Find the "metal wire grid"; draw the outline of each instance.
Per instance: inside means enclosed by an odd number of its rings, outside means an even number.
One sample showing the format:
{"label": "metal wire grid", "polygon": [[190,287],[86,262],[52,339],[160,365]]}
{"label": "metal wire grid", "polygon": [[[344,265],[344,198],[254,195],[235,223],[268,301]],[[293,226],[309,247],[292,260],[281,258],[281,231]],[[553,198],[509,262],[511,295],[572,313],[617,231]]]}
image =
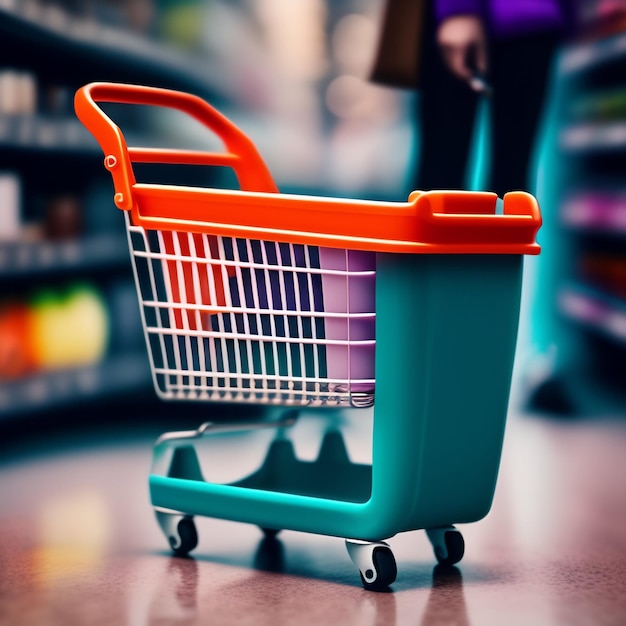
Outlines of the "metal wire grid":
{"label": "metal wire grid", "polygon": [[[324,311],[324,282],[331,279],[349,289],[350,280],[373,276],[373,270],[321,269],[318,247],[178,232],[149,231],[132,225],[126,213],[128,237],[155,389],[162,399],[221,401],[334,406],[371,406],[374,395],[373,362],[370,376],[355,378],[350,373],[351,353],[358,346],[373,361],[374,345],[373,329],[374,311]],[[350,323],[361,320],[371,320],[372,336],[350,340]],[[329,320],[344,320],[345,337],[328,339],[325,329]],[[338,371],[328,359],[338,356],[346,366]],[[346,250],[345,268],[350,267]]]}

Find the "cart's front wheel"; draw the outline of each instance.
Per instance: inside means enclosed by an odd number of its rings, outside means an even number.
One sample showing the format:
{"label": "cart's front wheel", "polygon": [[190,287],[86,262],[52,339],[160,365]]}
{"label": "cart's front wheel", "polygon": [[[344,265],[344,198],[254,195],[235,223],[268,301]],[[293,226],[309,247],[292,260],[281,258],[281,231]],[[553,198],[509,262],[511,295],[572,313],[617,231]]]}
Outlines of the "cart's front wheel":
{"label": "cart's front wheel", "polygon": [[177,536],[170,536],[169,541],[173,551],[178,556],[185,556],[197,546],[198,542],[198,537],[196,527],[194,521],[190,518],[183,518],[178,522],[177,531],[178,531]]}
{"label": "cart's front wheel", "polygon": [[373,572],[369,569],[364,572],[360,572],[361,580],[365,589],[370,590],[377,591],[385,589],[396,580],[397,572],[397,567],[394,555],[390,548],[384,548],[378,547],[373,552],[372,556],[374,568]]}
{"label": "cart's front wheel", "polygon": [[175,555],[180,556],[185,556],[197,546],[198,542],[198,537],[196,527],[192,517],[187,515],[166,512],[157,510],[155,511],[158,522]]}
{"label": "cart's front wheel", "polygon": [[362,583],[365,589],[375,591],[384,590],[396,580],[397,572],[397,567],[394,555],[389,545],[383,542],[371,542],[356,540],[346,540],[346,546],[351,559],[359,569]]}
{"label": "cart's front wheel", "polygon": [[453,526],[425,530],[432,545],[436,557],[439,564],[446,566],[450,566],[456,564],[463,558],[465,546],[462,534]]}

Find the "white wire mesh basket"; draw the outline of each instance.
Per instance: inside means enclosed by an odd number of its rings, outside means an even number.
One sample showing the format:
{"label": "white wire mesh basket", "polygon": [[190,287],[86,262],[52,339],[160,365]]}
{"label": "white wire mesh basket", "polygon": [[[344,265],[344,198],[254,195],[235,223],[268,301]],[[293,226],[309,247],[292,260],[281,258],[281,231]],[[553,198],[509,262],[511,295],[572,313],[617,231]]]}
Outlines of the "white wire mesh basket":
{"label": "white wire mesh basket", "polygon": [[374,403],[375,297],[375,253],[180,232],[149,230],[133,225],[126,213],[129,242],[155,389],[161,399],[366,407]]}

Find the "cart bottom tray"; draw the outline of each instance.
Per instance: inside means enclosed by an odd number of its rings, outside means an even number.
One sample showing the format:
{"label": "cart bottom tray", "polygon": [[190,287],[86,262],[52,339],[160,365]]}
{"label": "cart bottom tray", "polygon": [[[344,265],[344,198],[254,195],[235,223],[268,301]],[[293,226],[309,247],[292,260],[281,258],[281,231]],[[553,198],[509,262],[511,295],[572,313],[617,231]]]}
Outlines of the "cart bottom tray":
{"label": "cart bottom tray", "polygon": [[[325,433],[317,459],[313,461],[304,461],[297,458],[292,442],[287,439],[275,439],[270,445],[264,460],[258,470],[238,481],[224,485],[214,485],[234,488],[249,489],[355,503],[366,503],[371,496],[372,472],[371,465],[350,462],[342,435],[337,430]],[[151,476],[158,482],[165,485],[168,479],[179,479],[203,483],[208,489],[211,484],[204,480],[195,450],[192,445],[187,444],[176,448],[166,477]]]}

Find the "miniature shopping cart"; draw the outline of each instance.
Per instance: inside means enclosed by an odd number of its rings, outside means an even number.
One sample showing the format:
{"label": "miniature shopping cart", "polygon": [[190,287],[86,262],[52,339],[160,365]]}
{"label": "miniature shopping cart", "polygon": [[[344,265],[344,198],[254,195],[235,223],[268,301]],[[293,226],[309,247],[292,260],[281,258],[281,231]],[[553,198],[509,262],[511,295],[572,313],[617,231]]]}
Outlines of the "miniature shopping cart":
{"label": "miniature shopping cart", "polygon": [[[539,253],[535,237],[542,220],[535,200],[525,192],[508,193],[499,212],[495,194],[463,192],[413,192],[406,203],[373,202],[280,194],[260,156],[246,136],[203,100],[178,91],[96,82],[77,91],[76,113],[99,141],[115,185],[115,204],[124,211],[155,389],[164,400],[252,403],[259,407],[259,419],[248,427],[278,429],[257,468],[240,479],[220,483],[205,476],[195,451],[199,444],[224,429],[244,427],[222,421],[191,431],[164,434],[156,445],[149,489],[158,520],[175,553],[186,554],[198,544],[193,516],[206,516],[256,524],[270,536],[285,529],[342,537],[367,589],[385,588],[396,579],[396,562],[386,539],[404,530],[425,529],[440,563],[453,565],[463,557],[464,541],[453,524],[479,521],[491,507],[502,446],[519,314],[523,255]],[[223,139],[225,153],[127,147],[122,132],[98,106],[99,101],[171,107],[191,115]],[[288,435],[302,412],[320,416],[329,406],[373,413],[371,464],[352,461],[337,431],[326,434],[316,458],[303,460],[292,452]],[[242,189],[226,190],[137,183],[132,165],[136,163],[167,163],[228,166],[234,169]],[[277,423],[265,416],[262,407],[281,407]]]}

